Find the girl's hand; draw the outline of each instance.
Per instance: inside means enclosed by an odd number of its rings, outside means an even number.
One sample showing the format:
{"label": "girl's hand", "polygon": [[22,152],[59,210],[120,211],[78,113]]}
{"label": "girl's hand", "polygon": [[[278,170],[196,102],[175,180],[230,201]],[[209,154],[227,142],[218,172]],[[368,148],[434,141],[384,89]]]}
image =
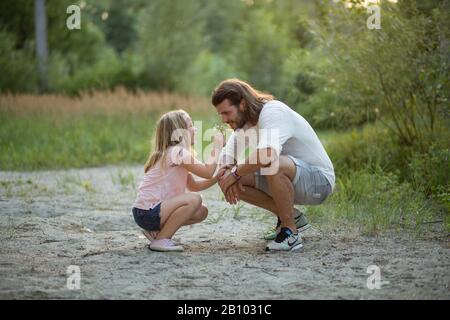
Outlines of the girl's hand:
{"label": "girl's hand", "polygon": [[227,167],[222,167],[224,168],[220,168],[218,171],[216,176],[217,176],[219,180],[223,177],[226,171],[229,170]]}
{"label": "girl's hand", "polygon": [[217,132],[214,136],[213,143],[215,147],[220,148],[220,149],[224,147],[226,140],[225,142],[225,138],[222,132]]}

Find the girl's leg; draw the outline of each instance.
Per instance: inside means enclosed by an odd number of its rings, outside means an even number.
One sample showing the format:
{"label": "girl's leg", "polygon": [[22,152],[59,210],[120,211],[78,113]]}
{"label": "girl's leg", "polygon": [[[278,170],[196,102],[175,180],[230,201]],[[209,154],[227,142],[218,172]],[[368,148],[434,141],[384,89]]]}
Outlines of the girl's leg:
{"label": "girl's leg", "polygon": [[142,232],[147,239],[151,241],[153,241],[156,237],[158,235],[159,231],[151,231],[143,229],[142,228]]}
{"label": "girl's leg", "polygon": [[[194,224],[199,223],[204,220],[205,220],[208,214],[208,210],[206,206],[202,204],[197,212],[195,212],[193,216],[189,220],[184,223],[184,225],[190,225]],[[148,240],[153,241],[158,235],[159,231],[149,231],[142,229],[143,234],[145,235]]]}
{"label": "girl's leg", "polygon": [[156,238],[156,240],[167,238],[171,238],[179,228],[195,217],[195,214],[200,210],[202,202],[201,196],[195,193],[186,193],[165,201],[161,203],[160,215],[161,221],[161,229]]}
{"label": "girl's leg", "polygon": [[204,220],[205,220],[208,214],[208,210],[206,206],[203,204],[202,204],[197,212],[195,212],[191,219],[186,222],[185,225],[189,225],[199,223]]}

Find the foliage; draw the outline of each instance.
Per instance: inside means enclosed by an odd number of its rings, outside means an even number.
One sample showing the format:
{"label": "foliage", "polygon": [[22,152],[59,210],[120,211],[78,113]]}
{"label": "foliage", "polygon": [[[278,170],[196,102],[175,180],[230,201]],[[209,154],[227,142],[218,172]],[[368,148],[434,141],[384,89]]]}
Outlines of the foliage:
{"label": "foliage", "polygon": [[1,0],[0,8],[0,170],[25,170],[61,167],[66,168],[126,162],[141,163],[147,156],[152,129],[159,112],[177,108],[187,108],[208,124],[217,122],[208,98],[212,90],[224,78],[238,77],[286,102],[309,121],[315,129],[326,130],[324,143],[334,165],[338,183],[337,191],[327,205],[311,208],[319,219],[329,209],[337,220],[346,217],[360,222],[374,232],[383,227],[404,223],[409,226],[419,226],[434,209],[445,210],[448,225],[449,199],[449,71],[448,45],[450,28],[449,1],[417,0],[380,1],[381,29],[369,30],[365,24],[369,15],[363,0],[320,1],[306,0],[242,0],[220,1],[198,0],[106,0],[77,2],[81,9],[81,30],[68,30],[66,9],[73,1],[46,1],[48,28],[48,88],[50,94],[38,95],[33,4],[26,0]]}
{"label": "foliage", "polygon": [[323,125],[329,125],[330,122],[342,127],[373,120],[377,117],[382,121],[386,118],[385,124],[401,143],[409,145],[417,144],[420,149],[425,150],[430,135],[434,136],[439,127],[444,125],[440,119],[448,113],[449,72],[448,47],[446,40],[449,34],[449,14],[442,5],[437,5],[429,12],[420,11],[415,1],[404,0],[397,5],[384,1],[381,6],[381,30],[369,30],[366,26],[365,20],[368,16],[365,9],[356,7],[349,9],[339,3],[329,9],[327,19],[315,30],[321,41],[321,51],[328,56],[322,70],[324,73],[317,93],[311,101],[310,112],[315,113],[317,109],[325,109],[321,116],[316,116]]}
{"label": "foliage", "polygon": [[400,182],[395,174],[386,174],[379,170],[371,171],[366,170],[353,172],[349,175],[338,179],[335,192],[322,206],[308,207],[308,216],[315,222],[326,222],[331,226],[340,226],[356,227],[362,234],[375,235],[388,231],[409,229],[418,234],[423,231],[428,224],[434,220],[436,210],[430,202],[407,182]]}

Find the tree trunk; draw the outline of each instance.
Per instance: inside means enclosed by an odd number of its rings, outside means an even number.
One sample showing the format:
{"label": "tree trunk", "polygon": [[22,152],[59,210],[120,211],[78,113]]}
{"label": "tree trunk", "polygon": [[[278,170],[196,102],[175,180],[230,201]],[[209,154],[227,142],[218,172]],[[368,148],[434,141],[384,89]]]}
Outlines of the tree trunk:
{"label": "tree trunk", "polygon": [[39,88],[40,92],[45,92],[48,88],[48,82],[47,63],[48,59],[47,36],[47,22],[45,4],[45,0],[34,0],[35,22],[35,37],[36,43],[37,63],[39,79]]}

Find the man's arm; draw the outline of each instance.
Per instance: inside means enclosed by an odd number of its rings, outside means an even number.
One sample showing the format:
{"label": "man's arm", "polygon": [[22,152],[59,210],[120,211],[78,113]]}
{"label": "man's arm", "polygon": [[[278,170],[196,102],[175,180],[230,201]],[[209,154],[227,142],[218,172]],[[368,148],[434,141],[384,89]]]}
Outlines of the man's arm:
{"label": "man's arm", "polygon": [[244,163],[238,165],[237,168],[234,172],[234,174],[226,170],[222,175],[220,179],[219,184],[226,197],[227,201],[231,203],[235,203],[238,198],[237,189],[229,190],[241,177],[254,172],[263,167],[267,167],[276,162],[277,157],[277,153],[273,149],[269,147],[269,148],[258,149],[254,152],[247,158],[246,158]]}
{"label": "man's arm", "polygon": [[[236,165],[237,161],[236,162],[237,156],[237,141],[235,132],[233,132],[228,140],[226,144],[223,148],[219,157],[219,161],[218,165],[219,169],[217,173],[218,180],[230,174],[230,169]],[[219,185],[222,191],[226,198],[226,189],[222,188],[222,184]],[[229,202],[227,198],[228,203]]]}
{"label": "man's arm", "polygon": [[252,173],[260,169],[260,168],[267,167],[274,163],[277,159],[277,153],[272,148],[268,147],[269,148],[258,149],[251,154],[248,158],[246,158],[244,163],[238,165],[235,173],[239,176],[244,176],[248,174]]}

